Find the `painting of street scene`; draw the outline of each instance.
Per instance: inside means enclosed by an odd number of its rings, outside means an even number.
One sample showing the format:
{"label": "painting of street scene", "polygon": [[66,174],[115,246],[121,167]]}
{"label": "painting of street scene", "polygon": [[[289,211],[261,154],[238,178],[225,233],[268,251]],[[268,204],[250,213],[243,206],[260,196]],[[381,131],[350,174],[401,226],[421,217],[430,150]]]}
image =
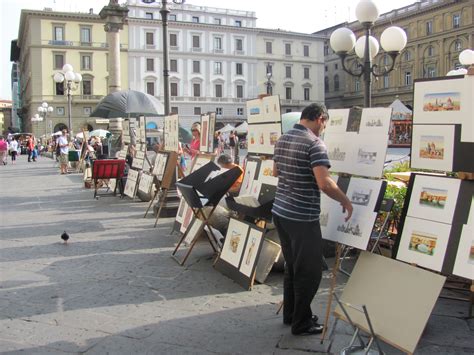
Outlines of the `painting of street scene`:
{"label": "painting of street scene", "polygon": [[366,126],[369,127],[382,127],[383,125],[381,119],[371,119],[366,122]]}
{"label": "painting of street scene", "polygon": [[448,192],[447,190],[428,188],[423,187],[420,194],[420,204],[425,206],[443,209],[445,208]]}
{"label": "painting of street scene", "polygon": [[346,152],[342,151],[339,147],[334,147],[332,150],[328,151],[328,156],[330,160],[340,161],[344,161],[345,160]]}
{"label": "painting of street scene", "polygon": [[420,138],[420,146],[419,157],[426,159],[431,159],[444,160],[444,136],[433,136],[425,135],[427,136],[422,135]]}
{"label": "painting of street scene", "polygon": [[362,231],[360,226],[358,222],[356,221],[350,221],[337,226],[337,231],[359,237],[363,236],[362,235]]}
{"label": "painting of street scene", "polygon": [[459,111],[461,107],[460,104],[460,92],[447,92],[445,93],[429,93],[424,95],[423,107],[423,111]]}
{"label": "painting of street scene", "polygon": [[371,189],[367,190],[361,190],[356,190],[352,193],[351,200],[352,204],[362,205],[363,206],[367,206],[370,201],[370,198],[372,191]]}
{"label": "painting of street scene", "polygon": [[329,125],[332,126],[341,126],[343,122],[343,117],[341,116],[334,116],[336,117],[331,117],[329,121]]}
{"label": "painting of street scene", "polygon": [[373,165],[376,161],[377,156],[377,152],[364,150],[365,149],[359,149],[358,153],[357,162],[362,164]]}
{"label": "painting of street scene", "polygon": [[430,256],[434,255],[435,249],[436,247],[437,239],[434,235],[430,235],[414,231],[413,232],[410,241],[409,246],[409,250],[415,251]]}

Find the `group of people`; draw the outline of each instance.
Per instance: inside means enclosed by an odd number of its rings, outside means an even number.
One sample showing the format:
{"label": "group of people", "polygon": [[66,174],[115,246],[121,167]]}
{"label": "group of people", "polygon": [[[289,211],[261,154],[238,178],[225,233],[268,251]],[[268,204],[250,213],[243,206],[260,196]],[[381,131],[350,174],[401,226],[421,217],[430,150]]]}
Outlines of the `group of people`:
{"label": "group of people", "polygon": [[0,165],[8,165],[8,156],[10,156],[12,164],[15,164],[18,156],[22,154],[22,143],[26,146],[26,150],[28,155],[28,162],[36,162],[39,155],[39,152],[42,148],[39,142],[35,138],[34,136],[27,136],[23,138],[23,142],[19,139],[14,136],[8,136],[6,140],[4,136],[0,136]]}

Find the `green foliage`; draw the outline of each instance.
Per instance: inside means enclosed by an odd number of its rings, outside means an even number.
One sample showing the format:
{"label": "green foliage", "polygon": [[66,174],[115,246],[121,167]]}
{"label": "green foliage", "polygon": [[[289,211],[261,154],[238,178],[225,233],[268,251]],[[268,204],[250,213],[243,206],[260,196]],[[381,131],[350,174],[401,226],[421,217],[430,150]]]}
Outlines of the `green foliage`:
{"label": "green foliage", "polygon": [[403,162],[395,163],[391,168],[384,170],[385,175],[386,174],[389,173],[402,172],[406,172],[411,171],[410,166],[409,160],[407,160]]}

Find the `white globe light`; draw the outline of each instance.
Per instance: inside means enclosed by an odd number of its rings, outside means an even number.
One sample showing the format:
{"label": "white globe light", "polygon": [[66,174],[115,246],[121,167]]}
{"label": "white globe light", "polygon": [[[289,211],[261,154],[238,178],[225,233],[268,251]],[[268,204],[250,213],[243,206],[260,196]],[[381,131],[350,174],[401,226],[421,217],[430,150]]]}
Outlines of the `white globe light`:
{"label": "white globe light", "polygon": [[456,70],[451,70],[445,75],[447,76],[451,76],[456,75]]}
{"label": "white globe light", "polygon": [[56,72],[53,77],[54,81],[57,83],[62,83],[64,80],[64,75],[58,72]]}
{"label": "white globe light", "polygon": [[65,71],[65,77],[67,81],[73,81],[75,78],[75,73],[71,71],[67,71],[66,73]]}
{"label": "white globe light", "polygon": [[41,106],[40,105],[37,109],[38,112],[43,112],[43,107]]}
{"label": "white globe light", "polygon": [[39,120],[39,116],[40,115],[36,114],[33,116],[34,120]]}
{"label": "white globe light", "polygon": [[397,26],[391,26],[384,30],[380,38],[382,48],[387,52],[401,52],[405,47],[407,43],[407,36],[404,30]]}
{"label": "white globe light", "polygon": [[468,70],[464,68],[458,68],[456,71],[456,75],[463,75],[467,74]]}
{"label": "white globe light", "polygon": [[[369,55],[370,59],[372,59],[378,54],[379,48],[379,44],[375,37],[371,36],[369,36]],[[361,36],[357,41],[355,45],[355,49],[356,55],[360,58],[364,58],[366,36]]]}
{"label": "white globe light", "polygon": [[342,52],[346,53],[351,51],[354,47],[356,42],[356,38],[354,34],[350,29],[346,28],[339,28],[332,32],[330,39],[330,44],[332,49],[337,53]]}
{"label": "white globe light", "polygon": [[470,65],[474,64],[474,51],[469,49],[466,49],[462,51],[459,56],[459,60],[462,65],[470,66]]}
{"label": "white globe light", "polygon": [[65,64],[62,69],[65,73],[68,72],[72,72],[73,70],[73,69],[72,65],[68,64]]}
{"label": "white globe light", "polygon": [[356,6],[356,7],[355,11],[357,20],[362,23],[372,23],[376,21],[379,16],[379,11],[375,3],[371,0],[361,0]]}
{"label": "white globe light", "polygon": [[82,81],[82,75],[79,73],[75,73],[75,77],[74,80],[77,84],[78,83]]}
{"label": "white globe light", "polygon": [[47,102],[43,102],[42,105],[43,108],[47,108],[48,107],[48,103]]}
{"label": "white globe light", "polygon": [[53,107],[49,106],[47,109],[48,112],[53,112],[54,108],[53,110]]}

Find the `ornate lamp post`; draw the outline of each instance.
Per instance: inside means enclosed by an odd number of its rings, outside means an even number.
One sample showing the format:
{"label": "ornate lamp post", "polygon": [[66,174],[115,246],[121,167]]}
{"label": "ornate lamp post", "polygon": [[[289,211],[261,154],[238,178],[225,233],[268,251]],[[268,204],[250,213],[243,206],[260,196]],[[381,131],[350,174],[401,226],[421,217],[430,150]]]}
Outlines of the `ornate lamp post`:
{"label": "ornate lamp post", "polygon": [[271,85],[272,72],[271,65],[269,64],[267,64],[266,71],[266,76],[267,80],[266,85],[267,94],[270,95],[272,94],[272,83]]}
{"label": "ornate lamp post", "polygon": [[[364,84],[364,107],[371,107],[371,75],[378,76],[386,75],[394,69],[395,61],[400,52],[405,48],[407,41],[406,33],[400,27],[392,26],[385,29],[381,36],[381,43],[382,47],[391,58],[391,64],[389,68],[380,68],[371,62],[379,50],[379,44],[376,38],[371,35],[371,30],[375,22],[379,16],[379,11],[373,0],[361,0],[356,7],[356,17],[364,29],[365,35],[356,40],[354,33],[349,28],[339,28],[332,33],[330,39],[330,44],[332,48],[339,56],[341,60],[343,70],[352,76],[358,77],[363,76]],[[363,61],[357,63],[357,67],[354,71],[347,67],[346,59],[354,47],[356,55]]]}
{"label": "ornate lamp post", "polygon": [[[164,112],[166,116],[170,114],[170,104],[169,71],[169,58],[168,35],[168,16],[170,12],[167,0],[162,0],[162,6],[160,11],[162,23],[163,41],[163,74],[164,96]],[[185,0],[171,0],[175,4],[184,4]]]}
{"label": "ornate lamp post", "polygon": [[53,112],[53,107],[49,106],[50,105],[46,102],[43,102],[38,108],[39,115],[42,116],[45,122],[45,138],[47,135],[47,114]]}
{"label": "ornate lamp post", "polygon": [[72,109],[71,105],[72,101],[72,91],[77,89],[78,85],[82,80],[82,75],[73,71],[73,67],[69,64],[65,64],[63,67],[62,72],[56,72],[53,78],[56,83],[61,83],[66,82],[66,90],[68,101],[68,119],[69,137],[71,141],[73,132],[72,119]]}

